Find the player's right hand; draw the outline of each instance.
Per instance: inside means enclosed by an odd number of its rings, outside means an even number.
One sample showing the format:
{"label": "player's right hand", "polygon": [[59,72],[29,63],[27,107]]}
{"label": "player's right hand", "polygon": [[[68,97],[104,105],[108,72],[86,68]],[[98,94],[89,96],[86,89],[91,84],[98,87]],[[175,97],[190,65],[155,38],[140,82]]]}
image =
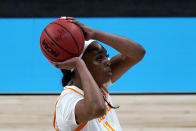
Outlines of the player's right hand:
{"label": "player's right hand", "polygon": [[70,70],[75,69],[77,66],[78,65],[82,62],[84,62],[81,58],[77,57],[73,57],[75,58],[72,58],[62,62],[54,62],[49,60],[50,64],[51,63],[57,68]]}

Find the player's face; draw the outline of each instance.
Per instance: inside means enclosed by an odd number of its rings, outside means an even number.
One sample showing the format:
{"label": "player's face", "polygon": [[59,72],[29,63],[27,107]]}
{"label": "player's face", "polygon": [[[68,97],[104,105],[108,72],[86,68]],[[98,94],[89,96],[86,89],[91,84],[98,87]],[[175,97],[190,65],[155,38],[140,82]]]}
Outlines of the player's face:
{"label": "player's face", "polygon": [[99,44],[95,43],[97,44],[92,45],[94,46],[94,49],[87,52],[85,54],[83,57],[83,59],[85,62],[88,69],[95,80],[99,86],[100,86],[106,82],[110,79],[112,74],[110,66],[110,60],[109,62],[107,52],[104,47]]}

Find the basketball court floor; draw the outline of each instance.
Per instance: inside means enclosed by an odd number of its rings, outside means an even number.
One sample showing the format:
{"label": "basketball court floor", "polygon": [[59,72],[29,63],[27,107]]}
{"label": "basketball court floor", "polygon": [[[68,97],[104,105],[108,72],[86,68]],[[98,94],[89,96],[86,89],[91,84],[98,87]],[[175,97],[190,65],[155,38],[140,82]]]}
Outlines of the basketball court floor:
{"label": "basketball court floor", "polygon": [[[124,131],[196,131],[196,95],[112,95],[114,105],[120,105],[120,108],[116,110],[122,127]],[[0,95],[0,131],[54,131],[52,125],[54,106],[58,95]]]}

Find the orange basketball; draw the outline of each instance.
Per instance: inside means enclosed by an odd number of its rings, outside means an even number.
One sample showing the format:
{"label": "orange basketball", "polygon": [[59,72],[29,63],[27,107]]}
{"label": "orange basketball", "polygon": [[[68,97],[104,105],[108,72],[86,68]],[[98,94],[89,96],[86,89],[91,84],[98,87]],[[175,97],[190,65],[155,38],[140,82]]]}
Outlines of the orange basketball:
{"label": "orange basketball", "polygon": [[77,57],[81,54],[84,47],[84,41],[85,41],[83,32],[80,27],[75,24],[70,22],[69,20],[61,19],[48,24],[42,32],[40,39],[40,46],[43,53],[46,58],[52,61],[59,62],[64,61],[71,58],[76,57]]}

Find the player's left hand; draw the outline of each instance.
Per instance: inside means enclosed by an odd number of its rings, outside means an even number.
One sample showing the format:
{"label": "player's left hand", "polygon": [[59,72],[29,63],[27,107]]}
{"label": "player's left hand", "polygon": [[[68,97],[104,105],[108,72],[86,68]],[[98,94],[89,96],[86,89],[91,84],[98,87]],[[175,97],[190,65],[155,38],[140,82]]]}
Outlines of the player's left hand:
{"label": "player's left hand", "polygon": [[73,23],[77,25],[82,29],[84,34],[85,40],[89,40],[89,39],[93,38],[94,34],[95,29],[94,31],[94,29],[83,24],[78,21],[73,17],[62,17],[58,19],[64,19],[68,20]]}

